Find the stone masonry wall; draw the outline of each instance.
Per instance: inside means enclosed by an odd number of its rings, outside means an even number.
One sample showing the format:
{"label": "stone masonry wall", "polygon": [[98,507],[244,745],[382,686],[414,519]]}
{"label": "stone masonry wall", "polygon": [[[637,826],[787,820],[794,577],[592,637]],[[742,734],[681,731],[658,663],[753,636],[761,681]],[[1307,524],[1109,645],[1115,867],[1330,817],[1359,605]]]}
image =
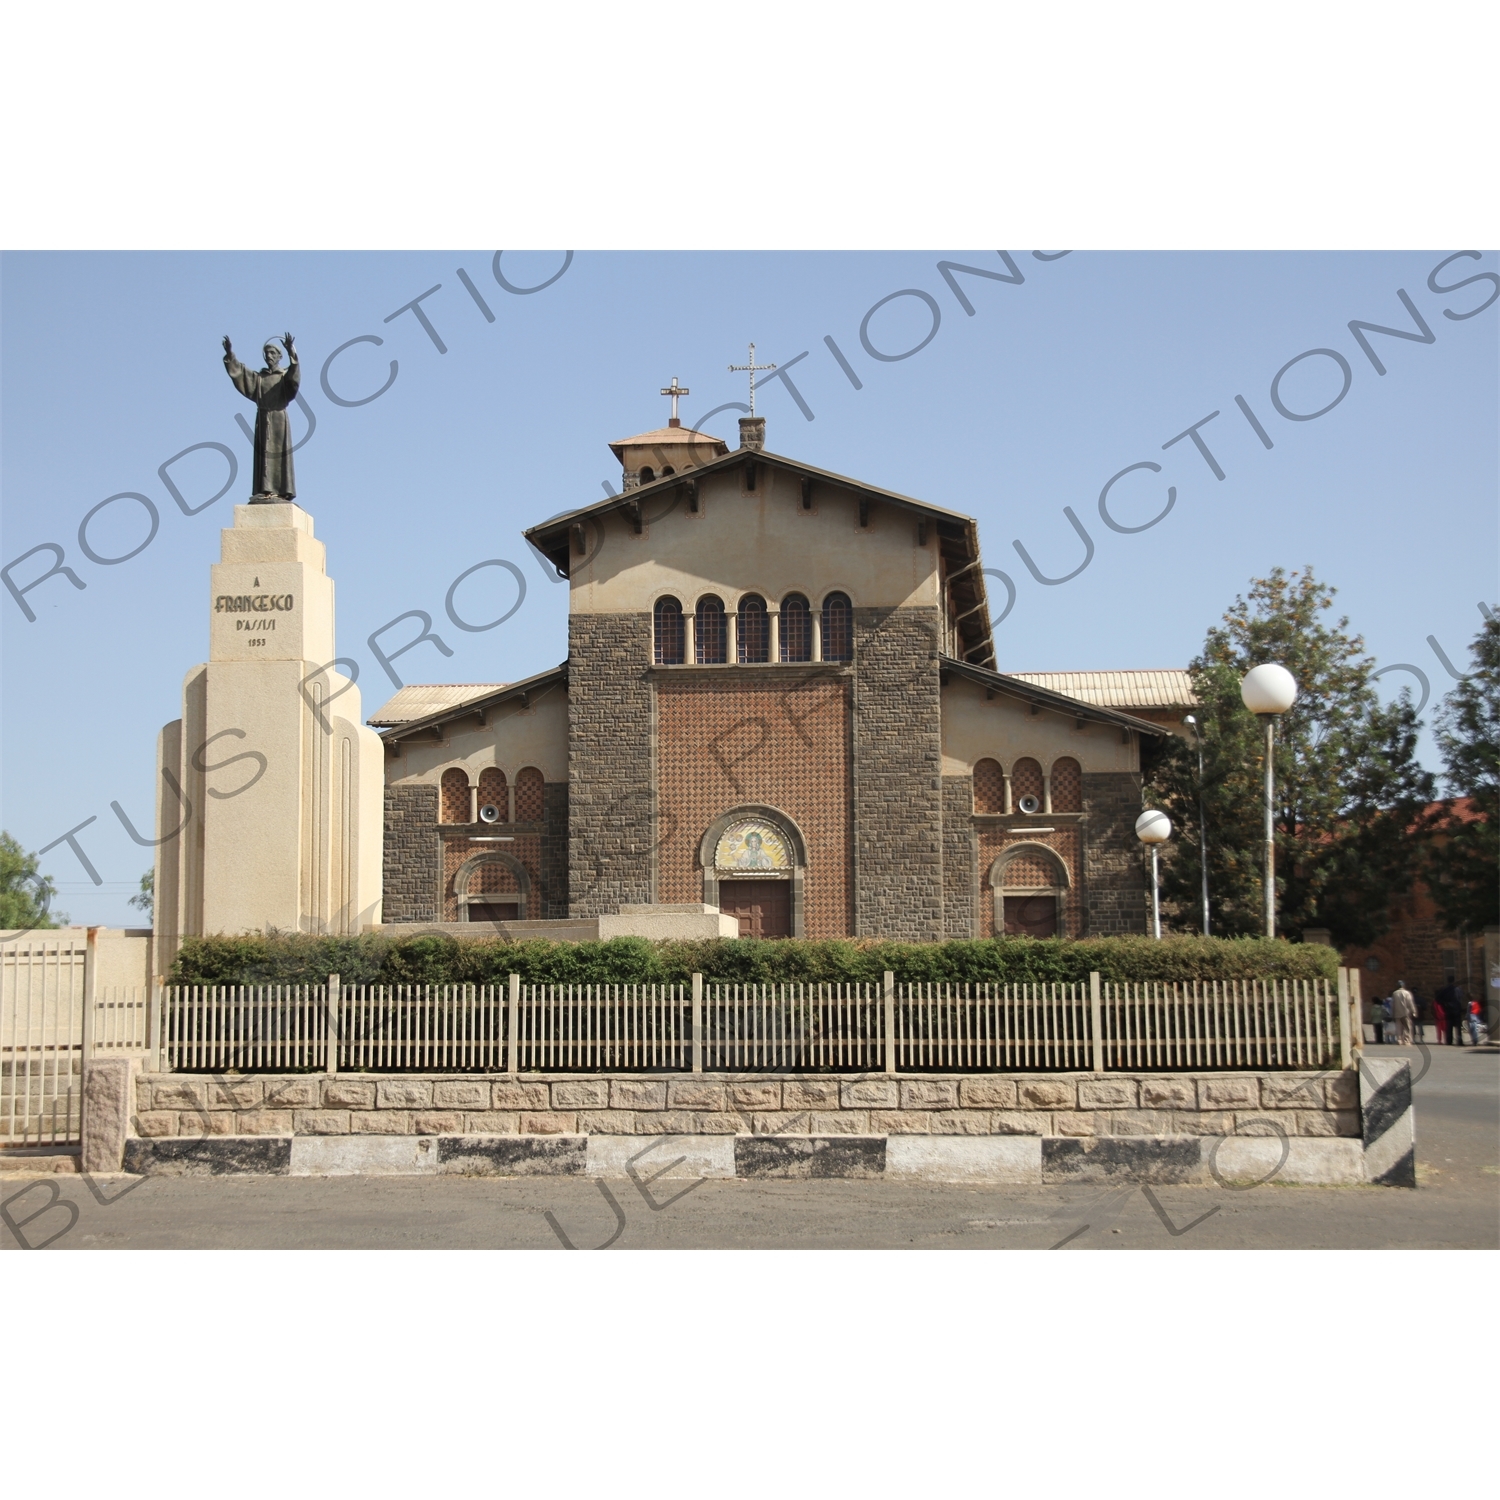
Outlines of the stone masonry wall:
{"label": "stone masonry wall", "polygon": [[1134,824],[1142,809],[1140,775],[1129,772],[1083,774],[1085,891],[1087,905],[1086,936],[1137,935],[1148,932],[1149,890],[1142,863],[1141,845],[1135,835]]}
{"label": "stone masonry wall", "polygon": [[1357,1137],[1361,1134],[1357,1073],[1352,1069],[1333,1074],[1106,1075],[757,1077],[753,1079],[710,1075],[554,1077],[319,1075],[206,1077],[140,1075],[130,1133],[139,1137],[343,1135],[826,1135],[1241,1136]]}
{"label": "stone masonry wall", "polygon": [[944,938],[969,940],[977,935],[975,902],[978,895],[978,873],[972,824],[973,785],[971,776],[949,776],[943,778],[943,862]]}
{"label": "stone masonry wall", "polygon": [[569,838],[568,813],[568,787],[566,783],[547,783],[545,789],[544,832],[541,843],[541,871],[539,917],[543,919],[565,919],[568,915],[568,860]]}
{"label": "stone masonry wall", "polygon": [[651,656],[651,622],[649,614],[572,615],[569,624],[569,916],[588,917],[616,911],[621,904],[652,902],[652,704],[648,673]]}
{"label": "stone masonry wall", "polygon": [[855,610],[853,753],[855,848],[856,936],[933,942],[943,937],[943,875],[940,681],[936,653],[939,619],[935,608],[864,608]]}
{"label": "stone masonry wall", "polygon": [[432,922],[439,919],[438,903],[442,884],[442,855],[438,830],[438,787],[421,785],[399,785],[385,787],[383,922],[388,923]]}

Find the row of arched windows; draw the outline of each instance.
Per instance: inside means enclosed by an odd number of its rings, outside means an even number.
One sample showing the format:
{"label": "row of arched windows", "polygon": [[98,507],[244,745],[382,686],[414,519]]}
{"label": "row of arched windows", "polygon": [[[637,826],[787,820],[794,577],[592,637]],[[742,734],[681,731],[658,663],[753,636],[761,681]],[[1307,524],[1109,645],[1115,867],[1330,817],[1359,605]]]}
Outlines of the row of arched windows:
{"label": "row of arched windows", "polygon": [[513,807],[505,773],[499,768],[489,767],[482,770],[476,783],[471,785],[467,771],[460,767],[451,767],[444,771],[440,783],[440,822],[445,824],[542,822],[545,815],[545,782],[540,770],[530,766],[521,768],[515,778]]}
{"label": "row of arched windows", "polygon": [[1081,764],[1071,757],[1059,757],[1045,772],[1039,760],[1024,756],[1013,763],[1008,774],[997,760],[986,758],[976,763],[973,774],[973,804],[975,814],[1008,814],[1016,812],[1039,815],[1083,811]]}
{"label": "row of arched windows", "polygon": [[853,655],[853,610],[847,594],[836,592],[827,595],[817,616],[805,595],[792,592],[781,601],[779,611],[772,611],[763,597],[755,593],[741,597],[737,613],[727,613],[724,602],[717,594],[701,597],[691,615],[686,615],[678,598],[668,596],[657,601],[654,610],[654,661],[659,665],[700,664],[791,662],[849,662]]}

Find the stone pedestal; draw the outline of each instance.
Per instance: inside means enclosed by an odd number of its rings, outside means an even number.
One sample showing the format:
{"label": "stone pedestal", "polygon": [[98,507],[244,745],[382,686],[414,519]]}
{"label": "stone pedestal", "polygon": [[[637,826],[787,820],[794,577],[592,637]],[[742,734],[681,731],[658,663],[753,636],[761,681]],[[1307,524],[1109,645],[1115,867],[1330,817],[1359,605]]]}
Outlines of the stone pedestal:
{"label": "stone pedestal", "polygon": [[213,566],[209,598],[210,660],[187,673],[182,718],[164,727],[158,745],[157,965],[165,973],[183,935],[286,931],[353,934],[381,918],[383,755],[379,738],[362,724],[359,690],[334,669],[334,584],[325,572],[325,548],[314,538],[312,517],[294,504],[235,506],[234,526],[221,532],[221,561]]}

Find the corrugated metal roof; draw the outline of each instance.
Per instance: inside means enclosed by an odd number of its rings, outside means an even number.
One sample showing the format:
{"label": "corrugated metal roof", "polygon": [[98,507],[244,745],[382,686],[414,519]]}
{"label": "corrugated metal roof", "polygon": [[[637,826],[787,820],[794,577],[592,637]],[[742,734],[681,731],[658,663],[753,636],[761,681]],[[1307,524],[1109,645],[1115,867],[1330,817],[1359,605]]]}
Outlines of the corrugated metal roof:
{"label": "corrugated metal roof", "polygon": [[366,721],[373,727],[389,727],[428,717],[502,690],[507,683],[477,684],[409,685],[402,688]]}
{"label": "corrugated metal roof", "polygon": [[1172,708],[1195,705],[1198,701],[1192,690],[1190,675],[1186,670],[1165,669],[1161,670],[1136,670],[1040,673],[1012,672],[1007,675],[1097,706],[1121,709]]}

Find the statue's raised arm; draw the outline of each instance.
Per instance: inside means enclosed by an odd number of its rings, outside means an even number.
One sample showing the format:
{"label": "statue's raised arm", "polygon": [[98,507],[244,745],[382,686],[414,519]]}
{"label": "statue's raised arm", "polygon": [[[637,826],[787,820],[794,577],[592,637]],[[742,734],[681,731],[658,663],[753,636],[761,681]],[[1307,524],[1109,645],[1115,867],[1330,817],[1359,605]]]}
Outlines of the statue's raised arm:
{"label": "statue's raised arm", "polygon": [[263,347],[265,367],[258,371],[249,370],[235,358],[228,335],[223,338],[225,368],[235,388],[258,408],[254,434],[254,476],[251,503],[290,502],[296,496],[288,407],[296,399],[300,383],[300,364],[291,332],[282,335],[290,367],[281,371],[282,349],[269,339]]}

